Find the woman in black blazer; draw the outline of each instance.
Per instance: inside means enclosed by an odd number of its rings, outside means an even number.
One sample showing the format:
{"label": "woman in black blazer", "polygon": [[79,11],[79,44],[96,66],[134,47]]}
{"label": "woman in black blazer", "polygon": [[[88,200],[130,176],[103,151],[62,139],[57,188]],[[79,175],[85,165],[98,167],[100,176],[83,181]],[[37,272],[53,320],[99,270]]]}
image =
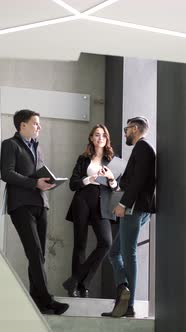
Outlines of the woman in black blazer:
{"label": "woman in black blazer", "polygon": [[[88,138],[88,144],[84,153],[79,156],[73,171],[70,181],[70,189],[76,192],[74,196],[67,215],[66,219],[73,222],[74,228],[74,244],[72,260],[72,276],[63,283],[64,288],[68,291],[69,296],[74,297],[80,296],[83,297],[88,297],[89,293],[88,289],[90,283],[103,259],[111,247],[112,243],[112,236],[110,220],[115,220],[115,215],[113,215],[110,206],[112,191],[117,188],[117,183],[112,173],[107,166],[108,162],[112,159],[114,154],[111,146],[109,133],[106,127],[101,123],[92,128]],[[87,243],[88,229],[88,225],[91,225],[95,234],[97,241],[97,246],[86,259],[85,255]],[[107,180],[107,185],[100,184],[95,180],[99,176],[105,176]]]}

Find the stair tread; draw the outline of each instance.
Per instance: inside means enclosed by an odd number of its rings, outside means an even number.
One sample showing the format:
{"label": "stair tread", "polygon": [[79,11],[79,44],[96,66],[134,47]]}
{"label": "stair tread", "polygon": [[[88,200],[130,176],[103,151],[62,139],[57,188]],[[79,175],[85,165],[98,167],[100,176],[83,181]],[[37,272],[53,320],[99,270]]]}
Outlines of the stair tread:
{"label": "stair tread", "polygon": [[[107,312],[111,311],[114,305],[114,301],[113,299],[109,299],[87,298],[82,298],[60,297],[55,297],[56,299],[57,300],[64,303],[68,303],[70,305],[68,310],[63,314],[63,318],[64,316],[75,317],[92,317],[102,318],[101,315],[102,312]],[[153,319],[153,317],[148,317],[148,301],[135,301],[136,320],[137,319]],[[107,319],[109,318],[104,318]],[[127,318],[122,318],[125,319]]]}

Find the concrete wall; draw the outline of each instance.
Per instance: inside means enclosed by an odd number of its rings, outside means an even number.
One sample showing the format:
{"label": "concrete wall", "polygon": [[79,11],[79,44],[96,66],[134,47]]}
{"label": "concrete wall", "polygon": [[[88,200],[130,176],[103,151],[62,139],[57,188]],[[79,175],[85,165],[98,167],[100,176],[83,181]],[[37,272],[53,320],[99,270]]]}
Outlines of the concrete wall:
{"label": "concrete wall", "polygon": [[[86,93],[91,95],[91,107],[90,122],[86,123],[79,121],[49,119],[41,118],[42,129],[40,137],[40,142],[44,152],[46,163],[58,177],[65,176],[70,177],[76,160],[79,154],[84,150],[89,132],[93,125],[100,122],[104,122],[104,105],[94,102],[98,99],[104,99],[104,86],[105,60],[104,56],[90,55],[82,55],[78,62],[58,62],[11,60],[0,60],[0,86],[8,86],[71,92],[80,93]],[[73,230],[71,223],[65,221],[65,216],[73,194],[69,189],[67,183],[63,187],[58,188],[49,194],[50,204],[47,251],[47,265],[49,287],[52,293],[56,295],[66,295],[61,283],[71,274],[71,262]],[[26,286],[28,286],[27,271],[27,263],[17,235],[8,217],[6,219],[6,253],[9,260],[19,275]],[[2,115],[2,139],[12,136],[15,131],[12,122],[12,116]],[[100,296],[100,273],[98,273],[92,284],[92,296]],[[88,252],[95,244],[95,237],[90,229]]]}

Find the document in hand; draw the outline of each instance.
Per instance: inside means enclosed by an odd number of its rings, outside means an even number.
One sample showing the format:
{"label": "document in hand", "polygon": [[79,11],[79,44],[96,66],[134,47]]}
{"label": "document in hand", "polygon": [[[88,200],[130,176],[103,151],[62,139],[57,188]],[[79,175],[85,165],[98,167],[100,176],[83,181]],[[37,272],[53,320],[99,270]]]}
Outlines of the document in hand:
{"label": "document in hand", "polygon": [[[125,169],[126,165],[126,161],[118,157],[114,157],[107,165],[107,167],[111,170],[113,174],[115,179],[118,179],[120,175],[122,175]],[[98,176],[96,179],[96,183],[97,182],[104,185],[108,186],[108,181],[106,177],[102,176]]]}
{"label": "document in hand", "polygon": [[53,189],[60,185],[61,184],[67,181],[69,179],[67,178],[56,178],[54,175],[45,164],[44,166],[37,170],[36,173],[37,178],[50,178],[50,181],[49,179],[48,183],[55,184],[57,185],[51,189]]}

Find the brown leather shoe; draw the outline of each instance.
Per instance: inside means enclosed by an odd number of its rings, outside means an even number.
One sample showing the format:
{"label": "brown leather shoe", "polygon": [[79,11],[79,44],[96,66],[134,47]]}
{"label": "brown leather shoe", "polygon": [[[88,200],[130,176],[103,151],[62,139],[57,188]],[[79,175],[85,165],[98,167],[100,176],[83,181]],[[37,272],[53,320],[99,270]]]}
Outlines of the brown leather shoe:
{"label": "brown leather shoe", "polygon": [[[122,317],[135,317],[135,313],[136,314],[134,310],[134,307],[132,306],[128,306],[128,308],[126,312]],[[113,317],[112,315],[112,311],[110,312],[103,312],[101,315],[101,316],[106,317]]]}
{"label": "brown leather shoe", "polygon": [[117,318],[125,316],[127,312],[128,308],[128,302],[130,298],[130,292],[128,288],[126,286],[122,285],[118,287],[117,292],[117,296],[115,304],[113,309],[112,312],[105,312],[101,314],[101,316],[106,317],[113,317]]}
{"label": "brown leather shoe", "polygon": [[135,313],[136,314],[134,310],[134,307],[132,306],[128,306],[127,312],[126,312],[124,316],[127,317],[135,317]]}
{"label": "brown leather shoe", "polygon": [[128,307],[128,303],[130,298],[130,293],[129,289],[125,286],[123,286],[119,289],[118,290],[118,297],[117,297],[115,305],[112,312],[112,317],[121,317],[125,315],[127,311]]}

